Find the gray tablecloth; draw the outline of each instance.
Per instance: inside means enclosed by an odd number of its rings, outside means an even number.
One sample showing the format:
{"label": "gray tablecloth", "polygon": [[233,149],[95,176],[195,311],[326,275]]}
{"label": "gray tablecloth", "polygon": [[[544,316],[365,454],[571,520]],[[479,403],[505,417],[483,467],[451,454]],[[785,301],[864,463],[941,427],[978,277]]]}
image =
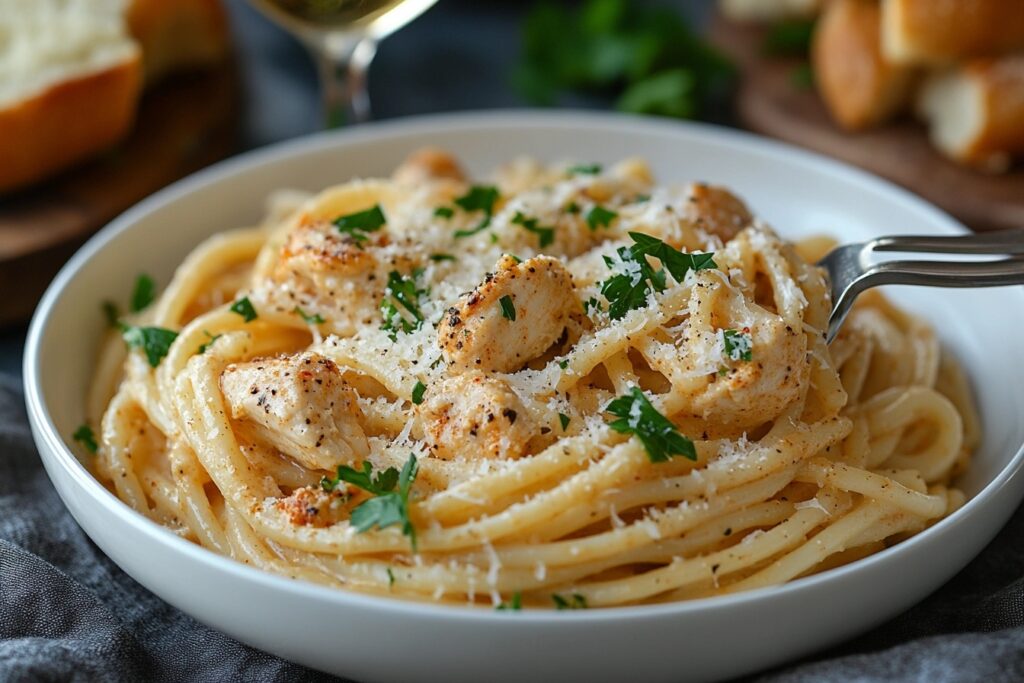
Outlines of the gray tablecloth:
{"label": "gray tablecloth", "polygon": [[[41,467],[29,433],[17,370],[23,330],[10,330],[0,335],[0,681],[185,680],[330,680],[325,676],[256,651],[200,624],[160,600],[123,573],[88,540],[63,507]],[[995,541],[955,579],[909,612],[843,646],[762,675],[761,681],[1024,681],[1024,513],[1019,512]],[[378,117],[447,110],[520,105],[506,85],[506,71],[516,52],[516,23],[523,7],[517,2],[496,3],[444,0],[440,5],[384,44],[372,74],[372,92]],[[230,4],[241,51],[248,103],[244,137],[252,147],[306,132],[317,126],[315,76],[301,49],[236,0]]]}

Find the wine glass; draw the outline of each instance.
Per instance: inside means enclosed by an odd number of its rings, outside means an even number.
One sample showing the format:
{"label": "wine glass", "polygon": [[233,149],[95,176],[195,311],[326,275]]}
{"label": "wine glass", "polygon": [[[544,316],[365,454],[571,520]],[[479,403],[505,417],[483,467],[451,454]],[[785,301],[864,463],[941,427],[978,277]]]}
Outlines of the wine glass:
{"label": "wine glass", "polygon": [[317,62],[321,84],[325,123],[329,127],[367,121],[370,117],[370,104],[366,86],[367,71],[375,55],[379,41],[408,23],[434,4],[437,0],[249,0],[264,14],[285,28],[302,41]]}

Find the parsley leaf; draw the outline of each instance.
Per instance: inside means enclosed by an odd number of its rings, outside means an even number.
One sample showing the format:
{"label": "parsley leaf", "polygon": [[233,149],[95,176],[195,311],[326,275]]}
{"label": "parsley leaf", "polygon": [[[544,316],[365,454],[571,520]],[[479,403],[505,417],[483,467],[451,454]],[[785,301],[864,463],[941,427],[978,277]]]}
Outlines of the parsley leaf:
{"label": "parsley leaf", "polygon": [[155,282],[151,277],[145,274],[140,274],[136,280],[130,302],[130,307],[132,312],[140,312],[152,303],[155,298]]}
{"label": "parsley leaf", "polygon": [[411,397],[412,403],[416,405],[422,404],[424,395],[427,386],[420,381],[417,382],[413,389]]}
{"label": "parsley leaf", "polygon": [[552,594],[552,598],[557,610],[566,610],[585,609],[588,607],[584,596],[578,593],[573,593],[568,600],[560,595],[556,594]]}
{"label": "parsley leaf", "polygon": [[570,422],[570,417],[563,413],[559,413],[559,419],[561,427],[563,432],[566,431],[567,427]]}
{"label": "parsley leaf", "polygon": [[429,256],[430,260],[435,262],[450,261],[455,261],[457,260],[455,256],[451,254],[443,253],[436,253]]}
{"label": "parsley leaf", "polygon": [[612,221],[619,215],[616,212],[600,206],[595,206],[586,214],[586,221],[591,231],[595,231],[599,227],[608,227]]}
{"label": "parsley leaf", "polygon": [[[609,302],[608,312],[612,320],[618,320],[631,310],[643,307],[647,301],[648,294],[653,291],[662,292],[666,286],[666,269],[677,282],[681,282],[689,270],[716,268],[712,253],[684,254],[654,237],[639,232],[629,232],[629,236],[635,241],[631,247],[620,247],[616,250],[617,260],[605,255],[604,260],[609,269],[620,271],[601,283],[600,292]],[[655,270],[647,260],[647,256],[657,257],[665,268]]]}
{"label": "parsley leaf", "polygon": [[454,216],[454,209],[450,207],[446,206],[440,206],[435,209],[433,215],[440,218],[449,219]]}
{"label": "parsley leaf", "polygon": [[752,361],[752,336],[746,327],[742,332],[734,329],[728,329],[723,332],[724,345],[724,349],[727,356],[733,361],[743,360],[744,361]]}
{"label": "parsley leaf", "polygon": [[209,338],[208,341],[200,345],[198,349],[197,353],[203,354],[211,347],[213,343],[223,335],[221,334],[213,335],[207,331],[203,330],[204,334]]}
{"label": "parsley leaf", "polygon": [[116,304],[111,301],[104,301],[102,304],[102,309],[109,326],[112,328],[119,328],[120,326],[119,320],[120,314]]}
{"label": "parsley leaf", "polygon": [[497,188],[493,186],[483,186],[473,185],[466,194],[455,199],[454,203],[467,212],[477,211],[481,211],[489,215],[493,213],[493,208],[499,197],[499,192]]}
{"label": "parsley leaf", "polygon": [[454,233],[454,238],[461,238],[474,235],[490,227],[491,217],[489,214],[484,216],[478,224],[472,228],[456,230]]}
{"label": "parsley leaf", "polygon": [[564,207],[565,212],[572,214],[578,214],[581,210],[579,206],[575,201],[572,201]]}
{"label": "parsley leaf", "polygon": [[581,164],[572,166],[567,169],[567,173],[574,174],[596,175],[602,172],[602,165],[598,164]]}
{"label": "parsley leaf", "polygon": [[338,217],[332,222],[341,233],[349,235],[360,245],[368,239],[368,233],[374,232],[380,229],[387,221],[380,205],[376,204],[370,209]]}
{"label": "parsley leaf", "polygon": [[510,296],[507,295],[500,297],[499,302],[503,317],[513,323],[516,319],[516,312],[513,301]]}
{"label": "parsley leaf", "polygon": [[518,590],[513,595],[511,599],[508,603],[502,602],[494,608],[499,611],[519,611],[522,609],[521,594]]}
{"label": "parsley leaf", "polygon": [[72,439],[82,444],[89,452],[94,454],[98,452],[98,447],[93,430],[86,424],[81,424],[72,435]]}
{"label": "parsley leaf", "polygon": [[364,460],[362,472],[344,465],[338,466],[336,478],[331,479],[323,478],[320,486],[329,491],[336,487],[339,481],[345,481],[376,496],[365,501],[352,510],[350,521],[360,534],[374,527],[381,529],[397,524],[402,525],[402,533],[410,538],[413,551],[416,552],[416,533],[409,517],[408,506],[409,493],[418,471],[418,463],[415,455],[411,454],[400,472],[393,467],[387,469],[374,475],[372,464]]}
{"label": "parsley leaf", "polygon": [[[397,332],[411,333],[420,327],[424,318],[419,306],[421,297],[426,294],[426,290],[417,288],[414,276],[404,276],[396,271],[390,271],[384,297],[380,305],[380,308],[384,321],[381,329],[387,331],[392,341],[397,341]],[[413,319],[408,319],[399,308],[399,306],[411,315]]]}
{"label": "parsley leaf", "polygon": [[386,570],[388,578],[389,587],[393,586],[395,582],[395,577],[390,566]]}
{"label": "parsley leaf", "polygon": [[299,315],[308,325],[321,324],[325,322],[323,317],[317,313],[312,315],[307,314],[297,305],[293,311],[293,313]]}
{"label": "parsley leaf", "polygon": [[243,317],[244,321],[247,323],[255,320],[258,316],[253,306],[248,297],[243,297],[232,304],[229,310]]}
{"label": "parsley leaf", "polygon": [[528,231],[538,235],[539,239],[539,246],[542,248],[548,246],[554,242],[554,228],[546,226],[539,226],[537,218],[529,218],[517,211],[513,217],[511,222],[519,225]]}
{"label": "parsley leaf", "polygon": [[642,443],[651,462],[666,462],[673,456],[683,456],[694,461],[698,458],[693,441],[680,433],[672,423],[654,408],[640,388],[634,386],[628,393],[613,400],[608,405],[605,411],[619,418],[609,423],[609,427],[616,432],[635,435]]}
{"label": "parsley leaf", "polygon": [[155,368],[167,354],[170,346],[177,336],[178,332],[158,327],[148,327],[122,326],[122,336],[127,345],[131,348],[137,348],[143,350],[150,365]]}
{"label": "parsley leaf", "polygon": [[558,362],[559,367],[564,370],[568,368],[569,362],[568,360],[562,360]]}

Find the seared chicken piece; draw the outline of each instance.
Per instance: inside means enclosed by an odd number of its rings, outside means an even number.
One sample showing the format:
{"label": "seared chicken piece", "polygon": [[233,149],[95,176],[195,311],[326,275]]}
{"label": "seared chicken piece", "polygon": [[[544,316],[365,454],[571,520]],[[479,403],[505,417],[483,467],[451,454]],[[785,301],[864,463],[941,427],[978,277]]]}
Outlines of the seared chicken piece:
{"label": "seared chicken piece", "polygon": [[447,179],[459,181],[465,181],[465,176],[456,159],[449,153],[439,148],[425,147],[414,152],[392,173],[392,178],[396,183],[406,185],[414,185],[427,181],[441,179]]}
{"label": "seared chicken piece", "polygon": [[576,295],[571,275],[559,260],[545,256],[538,256],[519,263],[512,256],[504,256],[497,264],[495,273],[487,275],[484,281],[472,291],[462,296],[457,306],[450,307],[438,327],[439,342],[447,360],[456,368],[503,372],[517,370],[552,346],[562,335],[566,328],[581,311],[581,305]]}
{"label": "seared chicken piece", "polygon": [[310,469],[329,470],[342,463],[353,464],[364,459],[369,451],[367,440],[359,421],[362,416],[354,390],[346,384],[334,362],[314,353],[307,352],[298,354],[229,365],[221,375],[220,386],[229,407],[231,418],[240,421],[239,427],[257,440],[262,440]]}
{"label": "seared chicken piece", "polygon": [[688,198],[684,208],[684,217],[706,232],[717,235],[725,242],[730,240],[743,229],[750,225],[753,218],[743,201],[724,188],[700,183],[694,183],[688,187]]}
{"label": "seared chicken piece", "polygon": [[319,486],[306,486],[295,489],[289,496],[279,499],[276,503],[277,508],[287,514],[291,523],[297,526],[311,526],[319,528],[331,526],[347,516],[344,512],[344,504],[346,496],[346,486],[342,483],[330,492],[325,491]]}
{"label": "seared chicken piece", "polygon": [[523,454],[527,442],[533,434],[534,426],[520,399],[503,380],[485,375],[479,372],[470,372],[448,378],[433,387],[426,400],[417,408],[427,440],[434,455],[446,459],[462,456],[468,458],[515,458]]}

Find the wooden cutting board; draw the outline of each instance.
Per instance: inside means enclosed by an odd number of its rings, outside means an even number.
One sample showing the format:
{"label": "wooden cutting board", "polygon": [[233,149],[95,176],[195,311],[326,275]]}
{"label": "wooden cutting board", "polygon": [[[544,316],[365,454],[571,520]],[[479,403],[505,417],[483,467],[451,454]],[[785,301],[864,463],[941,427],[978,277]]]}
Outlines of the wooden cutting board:
{"label": "wooden cutting board", "polygon": [[238,89],[235,68],[228,63],[218,69],[175,76],[145,93],[132,135],[115,148],[96,159],[22,192],[0,198],[0,326],[25,321],[58,269],[88,237],[127,208],[153,192],[195,170],[227,156],[235,150],[237,137]]}
{"label": "wooden cutting board", "polygon": [[718,16],[712,24],[711,39],[739,65],[742,80],[736,96],[737,115],[742,125],[757,132],[802,146],[848,162],[894,181],[947,211],[974,230],[989,230],[1024,226],[1024,165],[1019,164],[1006,175],[989,175],[961,167],[940,155],[929,143],[924,126],[909,119],[894,122],[873,130],[853,134],[842,131],[834,125],[823,104],[813,89],[802,89],[794,84],[793,73],[801,62],[795,59],[763,56],[764,29],[758,26],[738,24]]}

